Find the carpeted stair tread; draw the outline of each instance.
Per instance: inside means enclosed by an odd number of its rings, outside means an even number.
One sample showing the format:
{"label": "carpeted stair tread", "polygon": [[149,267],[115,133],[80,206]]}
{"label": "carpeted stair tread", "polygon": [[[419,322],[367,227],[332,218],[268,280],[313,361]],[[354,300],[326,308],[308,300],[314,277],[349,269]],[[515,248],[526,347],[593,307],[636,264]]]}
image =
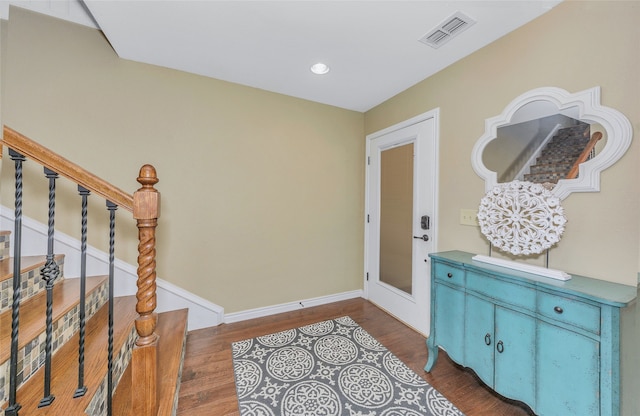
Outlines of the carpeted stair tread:
{"label": "carpeted stair tread", "polygon": [[565,163],[569,163],[573,164],[578,156],[580,156],[581,152],[577,152],[576,154],[569,154],[569,155],[565,153],[559,154],[544,155],[537,158],[536,163],[541,165],[548,164]]}
{"label": "carpeted stair tread", "polygon": [[[39,369],[17,393],[17,400],[23,408],[19,411],[21,415],[83,415],[97,389],[107,373],[108,313],[108,304],[106,304],[87,322],[86,331],[85,358],[85,384],[88,392],[81,398],[72,398],[77,388],[78,366],[78,342],[79,336],[77,332],[53,357],[52,364],[51,393],[56,398],[51,405],[41,408],[37,407],[42,397],[44,368]],[[126,341],[133,328],[133,324],[137,314],[135,310],[136,300],[135,296],[114,298],[114,357]]]}
{"label": "carpeted stair tread", "polygon": [[572,161],[581,155],[584,145],[582,148],[566,150],[559,151],[556,149],[552,149],[548,151],[543,151],[538,159],[537,157],[537,162],[540,163],[548,160],[556,162],[557,161]]}
{"label": "carpeted stair tread", "polygon": [[565,173],[548,173],[546,174],[541,174],[525,175],[525,180],[530,182],[537,183],[557,183],[560,179],[564,179],[566,175]]}
{"label": "carpeted stair tread", "polygon": [[[21,303],[19,317],[19,348],[23,348],[26,344],[45,331],[46,325],[46,291],[42,291],[28,300]],[[53,322],[55,322],[79,303],[80,279],[65,279],[54,285],[53,296]],[[12,311],[8,310],[0,314],[0,343],[4,346],[11,346],[11,335]],[[86,294],[90,294],[108,280],[106,276],[87,277],[86,284]],[[10,359],[10,348],[3,348],[0,352],[0,364]]]}
{"label": "carpeted stair tread", "polygon": [[589,125],[581,125],[560,129],[558,133],[545,147],[536,160],[536,164],[529,167],[529,173],[524,175],[524,180],[536,183],[557,183],[559,179],[564,179],[571,170],[576,161],[581,155],[585,147],[589,141]]}
{"label": "carpeted stair tread", "polygon": [[[174,405],[178,393],[184,353],[186,342],[188,312],[187,308],[181,310],[165,312],[158,314],[158,321],[156,332],[159,336],[158,349],[158,389],[157,393],[158,401],[158,416],[169,416],[173,415]],[[130,393],[131,383],[131,366],[129,365],[120,382],[113,398],[113,414],[119,416],[126,416],[131,414],[131,397]]]}
{"label": "carpeted stair tread", "polygon": [[562,162],[564,163],[545,163],[533,165],[531,167],[532,173],[538,173],[533,170],[547,172],[562,171],[568,166],[569,168],[573,166],[573,163]]}

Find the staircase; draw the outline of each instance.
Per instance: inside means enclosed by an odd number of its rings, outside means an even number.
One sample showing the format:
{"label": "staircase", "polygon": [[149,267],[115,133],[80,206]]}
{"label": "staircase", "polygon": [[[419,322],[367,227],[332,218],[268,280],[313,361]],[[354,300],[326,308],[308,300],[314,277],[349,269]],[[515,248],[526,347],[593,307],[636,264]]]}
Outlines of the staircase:
{"label": "staircase", "polygon": [[535,165],[530,166],[530,172],[524,175],[524,180],[536,183],[550,183],[555,184],[561,179],[569,179],[568,175],[582,155],[590,142],[589,131],[590,125],[583,123],[578,125],[565,128],[559,130],[557,135],[552,138],[547,144],[536,161]]}
{"label": "staircase", "polygon": [[[132,212],[140,230],[138,281],[139,292],[134,296],[113,297],[113,250],[110,254],[109,276],[86,276],[86,266],[82,265],[82,277],[68,277],[64,275],[64,256],[44,252],[42,256],[20,256],[20,214],[18,208],[12,248],[12,231],[0,231],[0,370],[0,410],[5,416],[50,415],[122,415],[167,416],[176,414],[178,397],[187,330],[187,309],[155,314],[155,227],[160,198],[152,187],[157,181],[154,170],[143,167],[138,179],[143,186],[132,197]],[[63,161],[68,167],[58,169],[63,177],[67,169],[78,172],[78,167],[47,150],[34,151],[34,142],[5,127],[2,144],[25,156],[27,160],[36,160],[49,169],[51,157]],[[99,194],[111,192],[100,181],[79,179],[73,174],[80,186]],[[83,236],[83,262],[85,262],[86,241]],[[127,199],[116,195],[113,199],[121,199],[126,205]],[[56,271],[52,279],[49,274],[52,269]],[[46,154],[49,159],[41,160],[40,156]],[[153,208],[145,211],[144,206]]]}

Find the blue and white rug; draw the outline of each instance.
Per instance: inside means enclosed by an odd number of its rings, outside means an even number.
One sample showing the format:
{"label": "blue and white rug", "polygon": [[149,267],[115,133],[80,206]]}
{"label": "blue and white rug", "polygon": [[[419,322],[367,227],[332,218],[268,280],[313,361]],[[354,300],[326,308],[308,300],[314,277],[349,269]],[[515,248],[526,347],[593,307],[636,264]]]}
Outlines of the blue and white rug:
{"label": "blue and white rug", "polygon": [[441,394],[410,369],[349,317],[334,319],[251,339],[232,343],[235,380],[241,416],[421,416],[425,415],[444,416],[464,416],[461,412]]}

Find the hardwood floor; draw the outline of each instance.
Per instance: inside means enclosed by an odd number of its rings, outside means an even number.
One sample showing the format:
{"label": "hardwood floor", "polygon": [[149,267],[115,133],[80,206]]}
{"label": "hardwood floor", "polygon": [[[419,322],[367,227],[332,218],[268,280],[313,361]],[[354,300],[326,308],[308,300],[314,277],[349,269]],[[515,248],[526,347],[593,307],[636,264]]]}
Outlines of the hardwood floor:
{"label": "hardwood floor", "polygon": [[426,373],[423,368],[427,360],[425,338],[369,302],[363,299],[354,299],[262,318],[193,331],[188,335],[177,416],[216,416],[239,415],[234,380],[232,363],[231,342],[268,334],[342,316],[348,315],[412,369],[457,406],[466,416],[522,416],[531,414],[527,408],[498,396],[480,382],[474,374],[454,364],[442,350],[432,373]]}

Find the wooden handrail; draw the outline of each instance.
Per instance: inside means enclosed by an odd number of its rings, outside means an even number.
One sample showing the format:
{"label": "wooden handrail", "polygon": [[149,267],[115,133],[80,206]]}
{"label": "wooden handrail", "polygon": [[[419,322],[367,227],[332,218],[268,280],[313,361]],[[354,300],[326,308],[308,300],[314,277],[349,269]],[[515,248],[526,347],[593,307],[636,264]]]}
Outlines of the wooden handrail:
{"label": "wooden handrail", "polygon": [[575,179],[578,175],[579,169],[579,165],[587,160],[590,154],[594,148],[596,144],[603,136],[601,132],[595,132],[592,136],[590,140],[583,151],[575,162],[570,170],[564,179]]}
{"label": "wooden handrail", "polygon": [[155,168],[151,165],[142,165],[137,180],[141,186],[133,195],[127,193],[34,141],[4,125],[4,136],[0,143],[17,152],[26,158],[36,162],[124,209],[132,213],[137,223],[138,235],[137,303],[136,308],[138,315],[135,325],[138,336],[132,352],[130,367],[132,379],[131,398],[133,414],[144,416],[155,416],[157,412],[157,359],[158,337],[156,333],[157,318],[156,307],[156,244],[155,233],[160,213],[160,194],[154,187],[158,180]]}
{"label": "wooden handrail", "polygon": [[116,187],[81,167],[19,133],[9,127],[4,126],[3,130],[4,136],[0,143],[1,143],[14,150],[27,158],[35,161],[47,168],[72,181],[94,193],[114,203],[123,209],[133,213],[133,196]]}

